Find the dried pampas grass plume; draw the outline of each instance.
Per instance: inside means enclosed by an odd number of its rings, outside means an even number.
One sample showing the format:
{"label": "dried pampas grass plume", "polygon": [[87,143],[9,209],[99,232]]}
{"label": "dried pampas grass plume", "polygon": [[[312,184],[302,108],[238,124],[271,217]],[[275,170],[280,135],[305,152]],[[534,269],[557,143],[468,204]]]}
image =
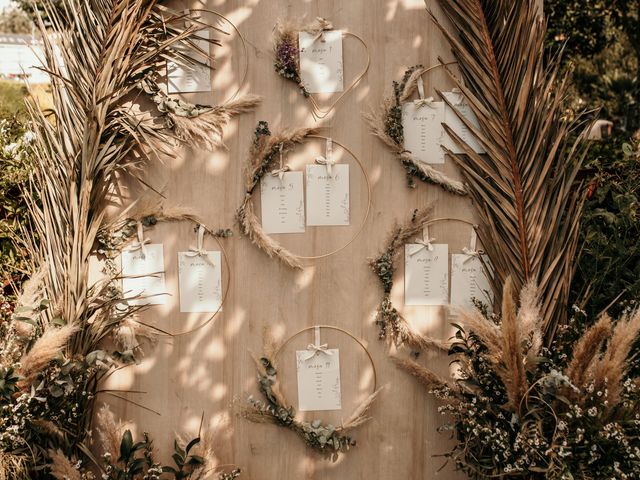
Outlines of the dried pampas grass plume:
{"label": "dried pampas grass plume", "polygon": [[369,421],[372,417],[366,416],[382,389],[380,388],[368,396],[356,409],[338,429],[343,434],[364,424]]}
{"label": "dried pampas grass plume", "polygon": [[23,389],[28,388],[35,379],[51,361],[55,359],[66,345],[72,335],[78,330],[76,326],[69,324],[59,328],[51,327],[46,329],[44,333],[35,343],[29,352],[22,357],[18,371],[19,375],[22,377],[18,384],[19,388]]}
{"label": "dried pampas grass plume", "polygon": [[612,330],[612,322],[610,317],[606,313],[600,317],[598,321],[585,332],[574,346],[573,351],[573,356],[566,370],[566,374],[572,384],[579,388],[585,387],[589,374],[593,369],[594,360],[598,358],[605,342],[611,336]]}
{"label": "dried pampas grass plume", "polygon": [[104,404],[100,409],[96,417],[96,427],[99,439],[99,446],[102,453],[110,453],[113,458],[118,458],[123,430],[122,424],[120,422],[116,422],[115,418],[108,405]]}
{"label": "dried pampas grass plume", "polygon": [[48,453],[51,461],[49,474],[57,480],[82,480],[82,475],[75,467],[73,463],[64,455],[62,451],[58,449],[59,450],[49,450]]}

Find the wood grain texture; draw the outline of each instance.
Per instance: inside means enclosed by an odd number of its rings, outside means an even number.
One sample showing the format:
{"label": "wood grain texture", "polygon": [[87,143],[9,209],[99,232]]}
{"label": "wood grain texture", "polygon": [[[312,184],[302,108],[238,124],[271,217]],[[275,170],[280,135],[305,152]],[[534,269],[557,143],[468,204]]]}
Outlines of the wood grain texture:
{"label": "wood grain texture", "polygon": [[[437,473],[450,446],[449,435],[435,431],[443,422],[427,392],[387,359],[385,345],[378,340],[373,318],[382,291],[366,260],[379,253],[394,222],[403,220],[413,208],[433,203],[437,217],[473,218],[470,200],[448,194],[438,187],[419,183],[416,189],[407,189],[404,169],[368,130],[361,113],[377,106],[406,68],[419,62],[427,67],[451,56],[441,36],[429,20],[422,0],[297,0],[214,0],[189,6],[215,9],[228,16],[246,37],[249,50],[249,78],[244,90],[265,97],[257,112],[240,116],[226,130],[227,151],[205,152],[195,149],[176,151],[175,157],[148,169],[146,179],[163,192],[165,205],[191,206],[212,227],[233,227],[236,235],[224,243],[231,260],[231,289],[222,314],[211,324],[187,337],[161,340],[156,349],[149,347],[141,364],[113,375],[107,387],[147,392],[123,394],[129,398],[159,412],[159,416],[116,398],[103,396],[120,418],[130,420],[137,431],[149,431],[161,455],[168,460],[174,432],[185,436],[196,435],[203,411],[209,428],[217,430],[217,457],[221,463],[236,463],[244,469],[243,477],[257,480],[390,479],[464,478],[449,465]],[[297,273],[268,258],[239,233],[233,217],[243,197],[242,169],[257,120],[268,120],[273,131],[290,126],[315,125],[308,104],[292,83],[284,80],[272,70],[271,31],[277,19],[302,18],[309,20],[322,15],[339,27],[360,35],[368,43],[372,59],[370,71],[322,125],[325,133],[351,148],[365,165],[372,184],[371,214],[359,239],[338,255],[316,262]],[[357,447],[333,463],[308,450],[292,432],[269,425],[253,424],[233,416],[231,402],[257,393],[254,367],[249,351],[260,352],[264,326],[281,339],[313,324],[332,324],[348,330],[365,342],[374,358],[379,384],[387,386],[372,410],[373,421],[356,431]],[[304,235],[276,235],[289,250],[305,255],[316,255],[345,243],[353,233],[366,206],[366,191],[363,178],[353,159],[344,153],[341,161],[351,164],[351,197],[352,227],[310,227]],[[352,340],[335,332],[323,332],[323,340],[340,349],[344,411],[317,414],[328,421],[340,422],[371,389],[372,371],[367,358]],[[231,34],[216,53],[213,94],[185,95],[187,99],[202,103],[219,102],[236,89],[245,59],[238,38]],[[177,296],[177,252],[186,250],[196,242],[191,224],[158,225],[146,234],[154,242],[164,242],[167,286]],[[206,318],[199,314],[180,314],[178,297],[165,306],[153,307],[142,315],[144,320],[173,331],[182,331]],[[447,339],[451,329],[439,308],[412,307],[403,311],[416,326],[435,336]],[[297,404],[293,350],[304,348],[313,338],[308,332],[283,350],[279,359],[286,396]],[[453,223],[430,226],[432,236],[450,245],[450,253],[459,253],[469,240],[469,226]],[[349,38],[344,42],[345,84],[360,70],[364,58],[358,43]],[[288,159],[293,168],[300,168],[325,147],[317,139],[296,150]],[[452,86],[443,71],[435,71],[424,78],[428,95]],[[448,367],[448,358],[431,353],[421,360],[445,373]],[[402,266],[393,293],[396,305],[403,305]],[[449,159],[444,167],[448,174],[459,178]],[[135,197],[138,193],[124,190],[124,196]],[[215,248],[215,243],[209,238],[205,246]]]}

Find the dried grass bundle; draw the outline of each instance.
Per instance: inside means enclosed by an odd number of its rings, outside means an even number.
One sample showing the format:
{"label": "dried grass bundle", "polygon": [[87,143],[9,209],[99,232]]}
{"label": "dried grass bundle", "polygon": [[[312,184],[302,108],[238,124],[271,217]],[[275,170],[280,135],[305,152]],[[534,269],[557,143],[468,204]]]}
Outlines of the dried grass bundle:
{"label": "dried grass bundle", "polygon": [[47,328],[41,337],[36,341],[31,349],[21,358],[20,367],[18,372],[22,378],[18,381],[18,387],[23,390],[29,388],[38,375],[63,351],[72,335],[79,330],[77,326],[69,324],[59,328],[53,327]]}
{"label": "dried grass bundle", "polygon": [[263,176],[269,174],[270,170],[275,169],[280,157],[280,151],[284,153],[301,143],[309,136],[318,133],[316,128],[303,128],[286,131],[276,135],[272,135],[266,122],[260,122],[257,127],[255,136],[244,171],[246,193],[242,204],[238,210],[236,216],[242,233],[248,236],[254,244],[272,258],[276,258],[290,268],[301,269],[302,265],[300,259],[282,246],[265,233],[255,212],[253,202],[253,195]]}
{"label": "dried grass bundle", "polygon": [[367,422],[372,418],[367,415],[373,404],[379,395],[382,389],[378,389],[366,397],[352,413],[342,424],[338,429],[340,432],[345,433],[359,427]]}
{"label": "dried grass bundle", "polygon": [[223,129],[233,116],[253,110],[261,101],[261,97],[254,95],[246,95],[238,99],[223,105],[213,107],[194,117],[183,116],[172,113],[167,114],[169,121],[172,126],[177,138],[183,143],[187,145],[198,145],[213,152],[217,148],[222,147],[226,148],[223,142]]}
{"label": "dried grass bundle", "polygon": [[31,477],[28,470],[29,461],[27,457],[5,452],[0,450],[0,480],[29,480]]}
{"label": "dried grass bundle", "polygon": [[420,384],[429,389],[436,388],[443,388],[445,387],[454,390],[455,386],[447,379],[440,376],[416,362],[411,360],[392,355],[391,358],[398,367],[408,373],[416,379]]}
{"label": "dried grass bundle", "polygon": [[593,372],[593,366],[594,360],[598,358],[607,339],[610,338],[612,331],[612,322],[610,317],[606,313],[600,317],[598,321],[585,332],[577,342],[573,349],[573,356],[566,370],[566,374],[573,385],[581,387],[586,385],[588,376]]}

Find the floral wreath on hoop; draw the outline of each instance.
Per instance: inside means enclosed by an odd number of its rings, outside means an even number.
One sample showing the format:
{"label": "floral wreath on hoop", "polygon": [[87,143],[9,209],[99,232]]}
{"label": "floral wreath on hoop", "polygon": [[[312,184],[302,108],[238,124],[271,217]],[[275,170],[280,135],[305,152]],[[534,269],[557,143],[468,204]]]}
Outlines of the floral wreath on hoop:
{"label": "floral wreath on hoop", "polygon": [[396,269],[395,261],[401,253],[404,246],[413,237],[421,233],[425,224],[430,221],[433,209],[429,207],[424,209],[417,209],[413,211],[411,217],[404,224],[395,226],[383,251],[375,258],[370,261],[370,266],[379,279],[384,293],[376,311],[375,322],[379,328],[379,338],[397,346],[405,345],[415,352],[419,352],[432,348],[446,351],[447,347],[440,341],[424,336],[413,330],[407,321],[394,306],[391,300],[391,293],[393,286],[393,279]]}
{"label": "floral wreath on hoop", "polygon": [[315,35],[321,42],[323,33],[334,29],[333,24],[325,18],[317,17],[313,22],[301,28],[296,27],[290,22],[278,22],[274,28],[274,69],[280,76],[293,82],[297,85],[304,97],[310,101],[314,117],[321,119],[328,115],[344,97],[348,93],[353,90],[368,71],[370,63],[370,55],[367,45],[360,36],[350,32],[342,32],[354,38],[362,44],[366,53],[366,63],[364,67],[351,83],[326,110],[321,110],[313,96],[307,89],[301,77],[300,58],[299,33],[303,31]]}
{"label": "floral wreath on hoop", "polygon": [[[332,139],[332,144],[336,144],[349,153],[355,160],[362,172],[367,186],[367,207],[359,226],[356,232],[347,243],[337,249],[325,254],[305,257],[291,252],[269,236],[264,230],[254,210],[253,195],[261,180],[266,175],[280,176],[289,170],[289,166],[283,163],[283,154],[310,138],[319,138],[330,139],[317,135],[318,129],[314,128],[302,128],[285,131],[279,134],[272,134],[266,121],[260,121],[256,128],[252,145],[244,172],[245,188],[245,196],[241,206],[237,209],[236,217],[242,233],[250,238],[255,245],[266,253],[271,258],[275,257],[289,267],[297,269],[303,269],[302,260],[316,260],[338,253],[351,244],[361,233],[368,217],[371,205],[371,187],[369,179],[363,164],[349,148]],[[321,161],[317,158],[316,163],[326,164],[329,169],[333,162]]]}
{"label": "floral wreath on hoop", "polygon": [[365,117],[373,134],[379,138],[398,158],[406,171],[408,186],[415,189],[415,177],[423,182],[441,186],[445,190],[461,196],[468,195],[465,186],[462,182],[452,179],[443,173],[420,161],[409,151],[404,148],[404,131],[402,123],[402,105],[409,100],[418,87],[418,81],[423,74],[439,66],[426,68],[421,65],[417,65],[408,69],[399,82],[393,81],[393,96],[384,99],[379,111],[366,114]]}
{"label": "floral wreath on hoop", "polygon": [[[347,451],[352,447],[356,445],[356,441],[350,436],[351,431],[371,420],[367,414],[381,390],[376,385],[374,365],[374,385],[373,391],[353,412],[341,425],[337,426],[318,420],[307,422],[296,419],[295,408],[288,403],[281,390],[276,368],[276,358],[282,347],[297,335],[315,327],[307,327],[292,336],[279,346],[266,332],[265,337],[264,354],[260,357],[253,357],[257,368],[259,389],[266,401],[261,401],[249,396],[248,404],[240,406],[237,413],[247,420],[257,423],[271,423],[292,430],[311,448],[322,454],[336,456]],[[323,325],[319,328],[327,328],[343,332],[357,341],[367,354],[373,366],[373,361],[369,352],[359,340],[348,332],[337,327]]]}
{"label": "floral wreath on hoop", "polygon": [[[223,129],[231,117],[254,109],[262,101],[260,96],[249,94],[237,97],[245,82],[248,68],[248,57],[245,39],[234,24],[222,14],[209,9],[193,9],[181,14],[162,6],[163,24],[174,35],[185,35],[183,45],[196,52],[197,56],[204,57],[206,53],[192,44],[194,38],[198,37],[197,33],[208,28],[224,33],[221,29],[203,22],[194,14],[201,12],[213,14],[225,21],[235,30],[241,40],[246,62],[243,75],[237,90],[231,97],[219,105],[205,105],[193,104],[168,94],[160,86],[160,77],[159,68],[140,79],[138,87],[149,96],[164,120],[165,127],[172,130],[178,139],[187,144],[197,144],[208,150],[224,147],[223,138]],[[188,56],[176,49],[173,53],[181,58],[184,63],[213,69],[213,65],[192,56]],[[218,47],[220,42],[214,39],[200,39]],[[185,27],[179,26],[179,23],[187,23]]]}

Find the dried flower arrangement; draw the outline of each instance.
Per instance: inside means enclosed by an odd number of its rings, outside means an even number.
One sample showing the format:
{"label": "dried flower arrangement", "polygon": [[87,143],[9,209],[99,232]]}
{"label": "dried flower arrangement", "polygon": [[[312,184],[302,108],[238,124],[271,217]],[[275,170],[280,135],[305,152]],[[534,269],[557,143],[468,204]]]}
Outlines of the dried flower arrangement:
{"label": "dried flower arrangement", "polygon": [[430,348],[447,349],[442,342],[424,336],[414,331],[406,320],[394,306],[391,300],[391,293],[393,286],[393,277],[396,270],[396,262],[400,254],[404,252],[404,245],[413,237],[422,233],[424,225],[431,219],[433,209],[431,207],[413,211],[409,219],[403,224],[394,227],[384,249],[378,256],[370,261],[370,265],[376,275],[379,279],[383,290],[383,297],[377,308],[375,321],[379,328],[379,338],[390,342],[397,346],[406,346],[416,352],[420,352]]}
{"label": "dried flower arrangement", "polygon": [[275,363],[275,358],[278,347],[268,334],[265,337],[265,350],[262,357],[254,359],[258,373],[258,388],[266,401],[261,401],[249,396],[247,404],[236,405],[239,415],[250,421],[258,423],[270,423],[292,430],[311,448],[322,454],[336,458],[339,454],[347,451],[357,444],[350,434],[353,430],[364,424],[370,419],[367,415],[379,393],[379,388],[368,396],[341,425],[335,426],[319,420],[307,422],[296,419],[295,408],[288,403],[281,390]]}
{"label": "dried flower arrangement", "polygon": [[319,17],[307,25],[300,27],[290,21],[278,22],[274,28],[274,69],[282,77],[295,83],[304,97],[311,103],[313,116],[318,119],[324,118],[332,111],[348,92],[354,89],[367,72],[370,64],[370,56],[367,45],[361,37],[353,33],[344,31],[343,35],[349,36],[357,40],[363,47],[366,53],[366,62],[364,67],[356,76],[350,84],[327,109],[322,110],[303,82],[300,69],[300,58],[299,33],[303,31],[319,37],[324,31],[334,30],[333,24],[325,18]]}
{"label": "dried flower arrangement", "polygon": [[264,251],[270,257],[275,257],[289,267],[299,269],[303,267],[297,256],[290,252],[264,232],[254,210],[253,195],[262,178],[277,167],[281,152],[286,152],[296,145],[301,143],[308,137],[316,133],[318,129],[310,128],[302,128],[274,135],[270,132],[267,121],[260,121],[256,128],[253,141],[244,171],[245,189],[245,196],[242,204],[238,210],[236,215],[242,233],[248,236],[257,247]]}
{"label": "dried flower arrangement", "polygon": [[[593,325],[576,335],[572,326],[564,327],[549,349],[543,346],[544,325],[539,292],[535,285],[529,283],[521,290],[518,309],[515,302],[513,284],[509,278],[503,289],[501,315],[488,315],[480,310],[460,312],[461,324],[449,352],[458,368],[457,379],[444,379],[411,359],[396,359],[398,365],[416,377],[442,404],[438,410],[451,421],[442,429],[455,431],[457,438],[456,447],[446,455],[462,470],[477,479],[512,478],[564,480],[574,478],[637,478],[640,471],[640,378],[633,378],[629,372],[632,347],[640,332],[640,311],[627,312],[615,323],[605,314]],[[573,319],[582,326],[587,322],[577,308]]]}
{"label": "dried flower arrangement", "polygon": [[[33,171],[25,194],[30,219],[20,238],[29,253],[30,281],[23,286],[12,321],[3,327],[0,350],[0,477],[13,479],[48,478],[57,471],[58,478],[90,478],[90,474],[55,470],[62,458],[94,461],[88,440],[92,427],[92,414],[97,395],[110,393],[100,391],[100,381],[110,372],[132,361],[138,340],[131,341],[131,337],[149,335],[147,329],[131,329],[133,315],[139,308],[123,303],[121,292],[113,285],[117,275],[112,272],[93,285],[89,283],[89,264],[112,225],[106,213],[117,182],[124,177],[136,177],[137,169],[148,160],[170,153],[168,146],[174,144],[175,134],[150,114],[142,114],[126,102],[145,80],[154,80],[166,61],[188,48],[199,28],[182,26],[185,17],[159,6],[157,0],[137,0],[126,2],[62,0],[47,11],[51,29],[47,29],[39,18],[47,69],[50,73],[55,122],[38,105],[28,105],[34,135],[28,152],[33,157]],[[116,347],[105,346],[105,339],[115,339]],[[100,461],[93,465],[107,475]],[[142,474],[125,478],[143,478]],[[173,478],[186,478],[181,473]]]}
{"label": "dried flower arrangement", "polygon": [[404,131],[402,121],[402,105],[409,100],[416,90],[418,79],[429,70],[421,65],[417,65],[408,69],[399,82],[393,81],[393,96],[384,99],[382,105],[379,110],[366,114],[365,118],[369,124],[372,132],[397,156],[407,173],[407,180],[409,187],[415,188],[415,177],[423,182],[438,185],[447,191],[459,195],[467,195],[467,190],[462,182],[452,179],[443,173],[417,159],[413,154],[404,148]]}

